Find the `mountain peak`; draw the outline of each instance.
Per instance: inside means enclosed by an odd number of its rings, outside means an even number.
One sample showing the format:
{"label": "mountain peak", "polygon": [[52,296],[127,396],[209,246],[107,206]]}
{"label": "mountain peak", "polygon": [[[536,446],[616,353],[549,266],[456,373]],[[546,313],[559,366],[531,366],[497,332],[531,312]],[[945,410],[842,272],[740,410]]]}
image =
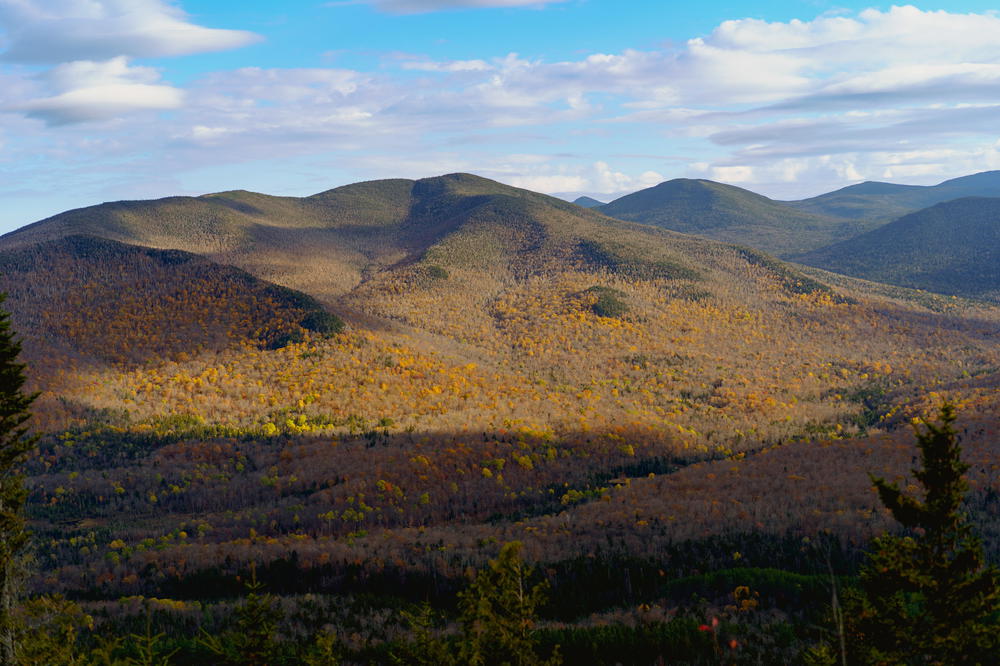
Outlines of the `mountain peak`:
{"label": "mountain peak", "polygon": [[586,208],[593,208],[605,205],[605,203],[591,197],[587,196],[580,196],[572,202],[576,205]]}
{"label": "mountain peak", "polygon": [[745,189],[705,179],[677,178],[625,196],[596,209],[606,215],[723,241],[742,244],[776,254],[805,251],[845,237],[848,231],[840,221],[803,212]]}

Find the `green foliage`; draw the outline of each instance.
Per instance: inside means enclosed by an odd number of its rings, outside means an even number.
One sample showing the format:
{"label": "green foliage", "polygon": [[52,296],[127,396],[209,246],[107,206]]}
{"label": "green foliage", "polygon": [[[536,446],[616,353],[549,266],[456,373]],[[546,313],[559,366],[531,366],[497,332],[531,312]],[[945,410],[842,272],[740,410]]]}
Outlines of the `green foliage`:
{"label": "green foliage", "polygon": [[265,666],[273,662],[278,652],[277,629],[284,615],[275,597],[262,592],[264,585],[257,580],[256,568],[252,567],[251,580],[244,584],[248,595],[235,611],[235,624],[232,629],[219,635],[213,635],[203,631],[199,643],[224,663],[251,666]]}
{"label": "green foliage", "polygon": [[599,316],[611,318],[618,318],[628,313],[629,309],[628,304],[624,301],[625,295],[622,291],[608,287],[598,286],[594,286],[586,290],[585,293],[597,295],[597,299],[591,307],[592,311]]}
{"label": "green foliage", "polygon": [[798,294],[809,294],[819,292],[831,292],[829,287],[793,269],[788,265],[767,255],[749,248],[739,248],[740,254],[748,263],[766,268],[777,278],[788,292]]}
{"label": "green foliage", "polygon": [[539,583],[529,587],[531,572],[521,558],[522,543],[516,541],[504,544],[497,559],[489,562],[486,568],[478,572],[469,588],[459,595],[460,619],[462,626],[462,639],[459,656],[460,663],[470,666],[501,665],[556,665],[561,663],[557,645],[552,656],[545,660],[537,655],[538,639],[536,625],[537,610],[545,602],[546,584]]}
{"label": "green foliage", "polygon": [[337,334],[343,331],[344,323],[342,319],[335,315],[324,310],[314,310],[307,313],[305,317],[300,321],[300,326],[305,329],[325,336],[329,336]]}
{"label": "green foliage", "polygon": [[697,280],[702,277],[697,271],[683,264],[679,260],[663,258],[658,259],[644,256],[634,248],[623,244],[589,239],[579,240],[576,249],[576,254],[592,267],[605,269],[611,272],[636,278],[645,279]]}
{"label": "green foliage", "polygon": [[985,564],[980,540],[974,533],[961,509],[968,484],[962,476],[969,466],[961,460],[961,448],[952,425],[955,419],[954,408],[947,404],[941,408],[939,423],[928,423],[917,433],[921,467],[912,471],[924,490],[923,500],[904,494],[898,485],[873,477],[880,499],[909,533],[904,536],[884,536],[878,539],[861,574],[861,588],[848,597],[845,606],[853,663],[990,663],[1000,648],[1000,571]]}
{"label": "green foliage", "polygon": [[324,630],[318,633],[309,649],[303,656],[302,663],[306,666],[336,666],[340,663],[339,659],[341,650],[337,634],[334,631]]}
{"label": "green foliage", "polygon": [[601,626],[583,626],[543,630],[540,634],[540,643],[544,646],[559,646],[567,664],[585,664],[595,666],[614,666],[620,664],[669,664],[720,663],[713,655],[712,635],[699,629],[702,620],[692,617],[678,617],[668,622],[645,623],[632,626],[617,623]]}
{"label": "green foliage", "polygon": [[855,423],[864,431],[879,424],[891,408],[891,404],[888,399],[887,382],[883,380],[875,382],[870,382],[858,388],[845,396],[849,401],[859,403],[861,407],[861,413],[855,417]]}
{"label": "green foliage", "polygon": [[37,598],[23,604],[17,609],[18,629],[18,650],[14,661],[3,661],[4,664],[67,666],[87,663],[80,654],[78,643],[81,631],[93,629],[93,619],[83,611],[79,605],[58,595]]}
{"label": "green foliage", "polygon": [[447,643],[436,631],[436,615],[431,605],[425,602],[414,611],[403,611],[402,616],[408,627],[411,635],[411,640],[393,651],[390,657],[393,663],[408,666],[444,666],[455,663],[450,647]]}
{"label": "green foliage", "polygon": [[147,604],[145,631],[141,634],[131,634],[130,639],[136,655],[127,659],[124,663],[128,666],[169,666],[172,657],[178,652],[179,648],[168,651],[163,648],[163,640],[167,635],[163,632],[154,634],[152,630],[152,621],[151,610]]}
{"label": "green foliage", "polygon": [[430,265],[426,267],[426,273],[429,278],[436,280],[445,280],[449,278],[449,273],[443,267],[436,265]]}
{"label": "green foliage", "polygon": [[[19,466],[38,438],[29,436],[25,423],[30,417],[29,408],[38,394],[28,394],[23,391],[25,381],[24,366],[16,361],[21,349],[20,342],[14,339],[9,314],[0,308],[0,663],[13,664],[16,654],[15,629],[11,615],[20,582],[16,574],[17,557],[27,543],[28,537],[23,511],[27,496]],[[0,294],[0,306],[7,296]]]}

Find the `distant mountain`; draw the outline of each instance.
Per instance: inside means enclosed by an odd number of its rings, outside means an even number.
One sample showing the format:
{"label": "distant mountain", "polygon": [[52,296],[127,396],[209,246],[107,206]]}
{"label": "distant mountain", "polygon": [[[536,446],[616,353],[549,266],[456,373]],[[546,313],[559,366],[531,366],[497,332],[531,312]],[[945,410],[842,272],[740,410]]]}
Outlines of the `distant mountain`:
{"label": "distant mountain", "polygon": [[553,267],[586,266],[619,272],[684,276],[696,273],[695,251],[706,244],[688,237],[612,219],[560,199],[508,186],[466,173],[419,180],[386,180],[353,184],[303,198],[276,197],[244,191],[225,192],[197,197],[173,197],[159,200],[115,202],[69,211],[0,237],[0,250],[17,248],[74,235],[94,236],[143,247],[184,250],[242,268],[259,278],[301,290],[330,303],[383,272],[421,264],[488,271],[492,276],[526,275]]}
{"label": "distant mountain", "polygon": [[786,202],[790,206],[809,213],[855,219],[866,219],[887,222],[914,211],[947,201],[968,196],[1000,197],[1000,171],[989,171],[945,181],[935,186],[922,186],[902,185],[879,182],[865,182],[805,200]]}
{"label": "distant mountain", "polygon": [[573,203],[579,206],[586,208],[592,208],[600,206],[605,205],[605,203],[590,197],[586,196],[582,196],[573,201]]}
{"label": "distant mountain", "polygon": [[860,220],[845,220],[804,211],[744,189],[707,180],[674,179],[620,198],[596,209],[611,217],[653,225],[684,233],[745,245],[777,255],[808,251],[867,231],[872,226]]}
{"label": "distant mountain", "polygon": [[[714,283],[727,288],[745,280],[746,271],[772,273],[780,283],[797,290],[823,287],[762,255],[663,229],[611,218],[557,198],[509,186],[469,174],[452,174],[419,180],[386,180],[353,184],[303,198],[275,197],[240,190],[202,196],[108,203],[63,213],[0,237],[0,251],[31,247],[71,236],[98,237],[135,246],[186,251],[245,270],[257,278],[305,292],[339,312],[373,313],[373,302],[385,303],[386,295],[475,286],[476,294],[491,294],[509,284],[538,276],[579,272],[627,278]],[[379,305],[379,316],[408,320],[411,315],[385,315],[391,309]]]}
{"label": "distant mountain", "polygon": [[1000,198],[967,197],[939,204],[904,216],[895,221],[852,239],[793,257],[795,261],[832,271],[870,280],[942,293],[1000,300]]}

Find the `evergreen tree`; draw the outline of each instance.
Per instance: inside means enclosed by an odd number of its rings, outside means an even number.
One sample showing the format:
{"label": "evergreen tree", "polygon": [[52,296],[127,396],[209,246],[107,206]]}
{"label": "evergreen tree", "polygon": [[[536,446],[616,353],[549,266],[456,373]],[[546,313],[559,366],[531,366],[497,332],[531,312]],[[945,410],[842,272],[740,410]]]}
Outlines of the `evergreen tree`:
{"label": "evergreen tree", "polygon": [[457,663],[446,640],[436,632],[436,618],[434,610],[428,602],[425,602],[414,612],[403,611],[402,615],[410,631],[411,640],[402,644],[389,655],[392,663],[402,666],[453,666]]}
{"label": "evergreen tree", "polygon": [[[38,394],[26,394],[23,389],[25,384],[24,365],[16,362],[21,350],[21,343],[14,338],[8,313],[0,307],[0,664],[14,664],[16,656],[15,629],[12,618],[19,580],[16,571],[17,557],[28,541],[23,509],[27,496],[19,466],[28,452],[33,448],[36,438],[28,436],[25,423],[30,417],[29,407]],[[0,294],[0,306],[6,298],[6,294]]]}
{"label": "evergreen tree", "polygon": [[905,536],[881,536],[861,573],[861,588],[850,599],[846,615],[853,663],[900,664],[994,664],[1000,647],[1000,574],[996,568],[985,564],[982,546],[960,508],[968,485],[962,476],[969,466],[962,462],[960,445],[952,425],[955,419],[953,406],[942,406],[938,423],[926,423],[917,433],[921,467],[912,471],[924,490],[922,500],[904,494],[898,485],[873,477],[880,499],[907,531]]}
{"label": "evergreen tree", "polygon": [[461,644],[460,663],[472,666],[482,666],[496,664],[507,666],[555,666],[561,663],[558,651],[546,661],[536,654],[537,642],[535,627],[537,609],[545,600],[545,583],[540,583],[528,588],[531,571],[523,562],[520,553],[523,544],[516,541],[504,544],[497,559],[490,561],[487,567],[478,572],[470,587],[459,595],[463,638]]}
{"label": "evergreen tree", "polygon": [[203,628],[198,643],[212,653],[223,663],[245,666],[266,666],[277,660],[279,648],[277,637],[278,627],[285,616],[279,602],[272,594],[262,592],[265,586],[257,580],[255,564],[251,564],[251,580],[244,585],[248,593],[244,600],[234,611],[236,623],[233,629],[220,635],[208,634]]}

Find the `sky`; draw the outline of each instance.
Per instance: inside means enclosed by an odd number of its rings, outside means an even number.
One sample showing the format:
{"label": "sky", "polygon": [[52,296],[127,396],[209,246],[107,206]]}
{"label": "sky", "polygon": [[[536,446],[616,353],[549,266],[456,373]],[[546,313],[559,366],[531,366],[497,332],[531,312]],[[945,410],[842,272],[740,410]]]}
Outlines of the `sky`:
{"label": "sky", "polygon": [[1000,167],[1000,14],[988,2],[952,0],[903,5],[805,0],[675,2],[666,0],[135,0],[0,0],[0,233],[68,209],[110,201],[244,189],[279,195],[304,196],[349,183],[382,178],[418,178],[463,171],[570,199],[583,194],[605,201],[672,178],[704,178],[730,183],[779,199],[803,198],[869,179],[921,185]]}

